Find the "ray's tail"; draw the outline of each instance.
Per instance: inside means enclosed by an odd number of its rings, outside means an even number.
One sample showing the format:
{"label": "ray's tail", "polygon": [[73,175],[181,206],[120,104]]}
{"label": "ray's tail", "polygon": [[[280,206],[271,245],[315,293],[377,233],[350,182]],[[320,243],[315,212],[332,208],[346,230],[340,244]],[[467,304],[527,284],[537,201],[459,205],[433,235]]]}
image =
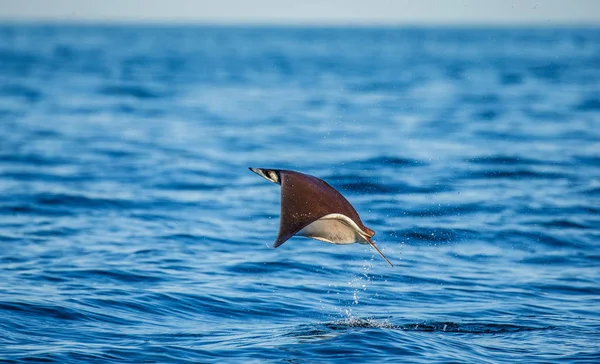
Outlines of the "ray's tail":
{"label": "ray's tail", "polygon": [[392,268],[393,266],[393,265],[387,258],[378,248],[371,239],[372,238],[366,237],[365,238],[367,241],[379,254]]}

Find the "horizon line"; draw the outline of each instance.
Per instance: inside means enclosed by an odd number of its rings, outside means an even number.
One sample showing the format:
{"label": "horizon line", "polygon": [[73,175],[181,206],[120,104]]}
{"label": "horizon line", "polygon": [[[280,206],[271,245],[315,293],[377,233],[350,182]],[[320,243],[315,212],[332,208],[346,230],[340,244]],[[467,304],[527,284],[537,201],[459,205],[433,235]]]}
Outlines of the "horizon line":
{"label": "horizon line", "polygon": [[480,22],[464,21],[449,22],[423,21],[408,22],[404,21],[395,22],[389,21],[326,21],[318,20],[314,21],[308,20],[256,20],[252,21],[244,20],[202,20],[152,19],[140,19],[126,18],[108,19],[96,18],[92,19],[54,18],[0,18],[0,26],[7,25],[77,25],[82,26],[86,25],[123,26],[131,25],[148,26],[209,26],[256,27],[321,27],[325,28],[334,27],[358,27],[407,28],[432,27],[481,28],[526,28],[530,27],[535,28],[553,27],[562,28],[600,28],[600,22],[584,21],[557,21],[553,20],[541,21],[537,20],[529,21],[484,21]]}

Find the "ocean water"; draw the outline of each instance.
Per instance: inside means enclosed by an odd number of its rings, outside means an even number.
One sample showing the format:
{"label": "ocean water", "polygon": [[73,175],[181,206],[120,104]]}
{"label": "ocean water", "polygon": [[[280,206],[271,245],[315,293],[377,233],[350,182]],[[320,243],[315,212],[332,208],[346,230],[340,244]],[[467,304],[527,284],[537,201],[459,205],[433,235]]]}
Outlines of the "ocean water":
{"label": "ocean water", "polygon": [[[258,363],[371,362],[453,363],[552,362],[596,363],[600,361],[600,29],[506,28],[322,28],[0,25],[0,362],[254,362]],[[390,268],[370,247],[361,245],[337,246],[298,237],[273,250],[279,219],[279,187],[250,172],[247,167],[288,168],[318,176],[340,190],[354,204],[366,225],[376,231],[375,242],[396,266]]]}

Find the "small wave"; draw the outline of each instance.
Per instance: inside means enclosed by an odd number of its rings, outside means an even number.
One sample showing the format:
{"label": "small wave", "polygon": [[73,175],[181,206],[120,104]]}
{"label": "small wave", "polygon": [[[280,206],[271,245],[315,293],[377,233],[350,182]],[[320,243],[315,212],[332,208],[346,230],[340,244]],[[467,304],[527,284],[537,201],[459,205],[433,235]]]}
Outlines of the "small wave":
{"label": "small wave", "polygon": [[[10,242],[10,243],[14,242],[18,242],[22,241],[22,237],[10,236],[0,234],[0,242]],[[12,259],[12,257],[1,257],[0,259],[0,263],[2,263],[6,262],[11,263],[10,259]],[[16,262],[20,262],[19,261],[15,259]]]}
{"label": "small wave", "polygon": [[592,188],[582,191],[582,194],[586,196],[600,196],[600,187],[596,187],[598,188]]}
{"label": "small wave", "polygon": [[[491,212],[495,213],[501,211],[502,207],[499,205],[475,203],[468,203],[464,204],[444,204],[425,206],[422,208],[406,209],[401,212],[402,216],[427,217],[452,216],[456,215],[469,214],[483,212]],[[393,216],[399,214],[398,210],[388,209],[380,209],[386,212]]]}
{"label": "small wave", "polygon": [[72,212],[65,210],[58,210],[50,208],[46,208],[38,206],[31,204],[20,204],[16,205],[0,206],[0,214],[6,213],[7,214],[27,214],[45,216],[67,216],[72,215]]}
{"label": "small wave", "polygon": [[354,162],[352,163],[363,168],[366,166],[385,166],[406,167],[410,167],[425,166],[429,164],[425,162],[417,159],[412,159],[390,156],[380,156],[371,158]]}
{"label": "small wave", "polygon": [[371,182],[353,182],[349,183],[345,183],[339,186],[343,190],[365,193],[392,193],[396,192],[396,189],[388,185]]}
{"label": "small wave", "polygon": [[395,193],[410,194],[421,193],[425,194],[451,191],[452,187],[445,185],[414,186],[413,185],[396,183],[387,185],[369,182],[355,182],[351,183],[346,183],[341,185],[341,188],[349,191],[367,193]]}
{"label": "small wave", "polygon": [[35,202],[38,204],[48,206],[57,206],[80,207],[102,208],[111,207],[130,207],[131,203],[130,201],[124,200],[110,199],[68,194],[52,194],[46,193],[44,194],[40,194],[35,197]]}
{"label": "small wave", "polygon": [[600,99],[596,98],[590,98],[582,101],[577,105],[573,108],[577,111],[600,111]]}
{"label": "small wave", "polygon": [[9,74],[20,75],[27,74],[30,69],[45,61],[39,54],[41,52],[33,52],[29,53],[4,49],[5,50],[0,50],[0,71],[5,72],[5,74]]}
{"label": "small wave", "polygon": [[467,103],[476,104],[494,104],[498,103],[502,100],[501,99],[499,95],[494,93],[489,93],[485,94],[476,94],[478,95],[472,94],[463,96],[462,100]]}
{"label": "small wave", "polygon": [[337,187],[343,191],[357,192],[364,194],[390,194],[394,193],[407,194],[425,194],[443,192],[453,189],[448,185],[441,184],[433,185],[416,186],[404,183],[381,183],[359,176],[346,176],[333,176],[325,179],[333,183]]}
{"label": "small wave", "polygon": [[490,156],[479,157],[471,158],[466,161],[473,164],[498,165],[541,165],[547,162],[538,160],[516,156],[504,155],[492,155]]}
{"label": "small wave", "polygon": [[136,105],[131,105],[123,103],[114,106],[114,107],[110,109],[116,113],[129,114],[144,117],[158,117],[164,115],[165,110],[158,108],[153,108],[143,107],[138,104]]}
{"label": "small wave", "polygon": [[35,154],[0,154],[0,163],[13,164],[21,164],[39,166],[55,166],[62,165],[68,163],[68,161],[64,159],[48,158],[47,157]]}
{"label": "small wave", "polygon": [[540,120],[545,122],[552,121],[563,121],[569,117],[566,114],[562,112],[546,110],[542,111],[543,110],[537,110],[529,109],[524,111],[526,116],[534,120]]}
{"label": "small wave", "polygon": [[163,280],[158,274],[152,274],[152,272],[136,272],[125,269],[118,269],[112,268],[110,269],[76,269],[54,270],[48,270],[48,273],[55,274],[64,278],[75,279],[85,279],[98,282],[102,280],[132,283],[140,282],[151,283]]}
{"label": "small wave", "polygon": [[[203,236],[186,233],[178,233],[174,234],[169,234],[161,236],[160,239],[171,240],[180,241],[184,241],[193,242],[198,240],[204,238]],[[164,217],[160,216],[158,218],[162,219]]]}
{"label": "small wave", "polygon": [[93,148],[93,152],[109,157],[114,158],[132,158],[139,157],[143,156],[143,153],[139,151],[129,150],[123,147],[119,148],[111,148],[106,147],[102,148]]}
{"label": "small wave", "polygon": [[227,271],[235,273],[246,273],[255,274],[270,273],[281,270],[286,272],[297,271],[307,272],[316,270],[321,268],[320,266],[307,264],[299,262],[295,262],[284,260],[279,261],[261,262],[245,262],[236,264],[227,268]]}
{"label": "small wave", "polygon": [[81,232],[77,229],[64,227],[52,229],[41,229],[30,232],[31,235],[41,237],[64,237],[76,235]]}
{"label": "small wave", "polygon": [[542,255],[536,255],[531,257],[525,258],[520,261],[521,264],[526,264],[544,266],[550,266],[548,265],[557,266],[563,266],[567,267],[573,264],[577,257],[566,255],[558,255],[544,254]]}
{"label": "small wave", "polygon": [[521,74],[517,73],[503,73],[501,77],[501,81],[503,85],[517,85],[522,83],[524,78]]}
{"label": "small wave", "polygon": [[0,213],[14,213],[48,215],[52,216],[69,215],[76,209],[83,209],[106,210],[117,209],[126,210],[150,208],[155,206],[172,207],[181,207],[187,203],[165,199],[143,200],[135,200],[119,198],[113,198],[61,193],[39,193],[32,196],[23,194],[12,196],[12,199],[20,202],[14,203],[9,202],[4,206],[0,206]]}
{"label": "small wave", "polygon": [[38,171],[15,171],[13,172],[0,172],[0,177],[11,179],[17,181],[57,181],[61,182],[74,181],[80,181],[87,180],[89,176],[82,174],[75,174],[65,175],[49,173],[45,173]]}
{"label": "small wave", "polygon": [[591,228],[590,226],[570,220],[566,219],[556,219],[552,220],[539,223],[534,223],[534,225],[539,225],[547,227],[563,228],[572,229],[587,229]]}
{"label": "small wave", "polygon": [[177,183],[166,183],[156,184],[152,187],[163,190],[170,190],[193,191],[209,191],[220,190],[224,188],[224,186],[215,184],[199,183],[201,182],[195,183],[191,183],[179,182]]}
{"label": "small wave", "polygon": [[600,167],[600,156],[588,156],[580,155],[582,156],[578,156],[574,157],[574,162],[577,164],[583,164],[587,166],[585,167]]}
{"label": "small wave", "polygon": [[540,291],[541,292],[553,292],[556,294],[574,295],[583,296],[591,296],[596,297],[600,296],[600,288],[596,285],[592,283],[586,284],[582,284],[581,282],[577,282],[569,281],[568,283],[564,284],[557,283],[553,284],[549,284],[539,283],[531,285],[531,289]]}
{"label": "small wave", "polygon": [[526,246],[532,246],[532,243],[537,244],[541,244],[554,247],[567,247],[580,246],[580,242],[572,237],[569,240],[545,233],[539,232],[522,231],[512,230],[504,230],[506,231],[501,231],[496,234],[496,238],[500,241],[514,242]]}
{"label": "small wave", "polygon": [[533,76],[539,79],[546,80],[552,82],[558,82],[561,76],[564,72],[566,68],[565,65],[555,62],[550,62],[543,65],[538,65],[529,67],[529,73]]}
{"label": "small wave", "polygon": [[406,90],[407,86],[405,82],[376,81],[371,81],[353,85],[352,84],[349,88],[354,90],[358,92],[370,93],[377,92],[394,93],[398,93]]}
{"label": "small wave", "polygon": [[467,178],[474,179],[558,179],[567,178],[568,176],[562,173],[546,172],[540,172],[529,170],[506,170],[502,171],[496,170],[490,170],[486,171],[471,172],[467,174]]}
{"label": "small wave", "polygon": [[16,84],[18,85],[7,85],[0,88],[0,96],[7,97],[12,97],[21,98],[25,100],[30,103],[37,102],[43,98],[43,94],[40,90],[28,86],[22,85]]}
{"label": "small wave", "polygon": [[480,111],[475,114],[476,119],[489,120],[495,120],[502,114],[497,110],[490,109],[486,110]]}
{"label": "small wave", "polygon": [[13,312],[44,317],[50,317],[65,320],[82,320],[86,316],[77,310],[76,310],[65,307],[52,304],[44,303],[13,302],[0,302],[0,312]]}
{"label": "small wave", "polygon": [[138,99],[156,99],[160,98],[164,96],[164,94],[146,87],[141,86],[137,85],[113,85],[111,86],[105,86],[99,90],[100,93],[108,96],[127,97],[132,97]]}
{"label": "small wave", "polygon": [[456,240],[459,234],[462,235],[471,235],[476,234],[468,230],[464,230],[440,228],[418,228],[416,229],[406,230],[399,232],[395,232],[393,236],[402,236],[408,239],[420,241],[431,242],[447,242]]}

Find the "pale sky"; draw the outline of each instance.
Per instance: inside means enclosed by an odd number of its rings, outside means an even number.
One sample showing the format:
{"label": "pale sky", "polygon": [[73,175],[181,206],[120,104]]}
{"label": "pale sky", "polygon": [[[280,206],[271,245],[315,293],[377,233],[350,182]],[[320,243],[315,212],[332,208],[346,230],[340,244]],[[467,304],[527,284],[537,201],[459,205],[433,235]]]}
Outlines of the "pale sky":
{"label": "pale sky", "polygon": [[531,24],[600,25],[600,0],[390,0],[182,0],[0,0],[0,21],[119,22],[208,23],[295,24],[416,24],[455,24],[459,25],[478,24]]}

